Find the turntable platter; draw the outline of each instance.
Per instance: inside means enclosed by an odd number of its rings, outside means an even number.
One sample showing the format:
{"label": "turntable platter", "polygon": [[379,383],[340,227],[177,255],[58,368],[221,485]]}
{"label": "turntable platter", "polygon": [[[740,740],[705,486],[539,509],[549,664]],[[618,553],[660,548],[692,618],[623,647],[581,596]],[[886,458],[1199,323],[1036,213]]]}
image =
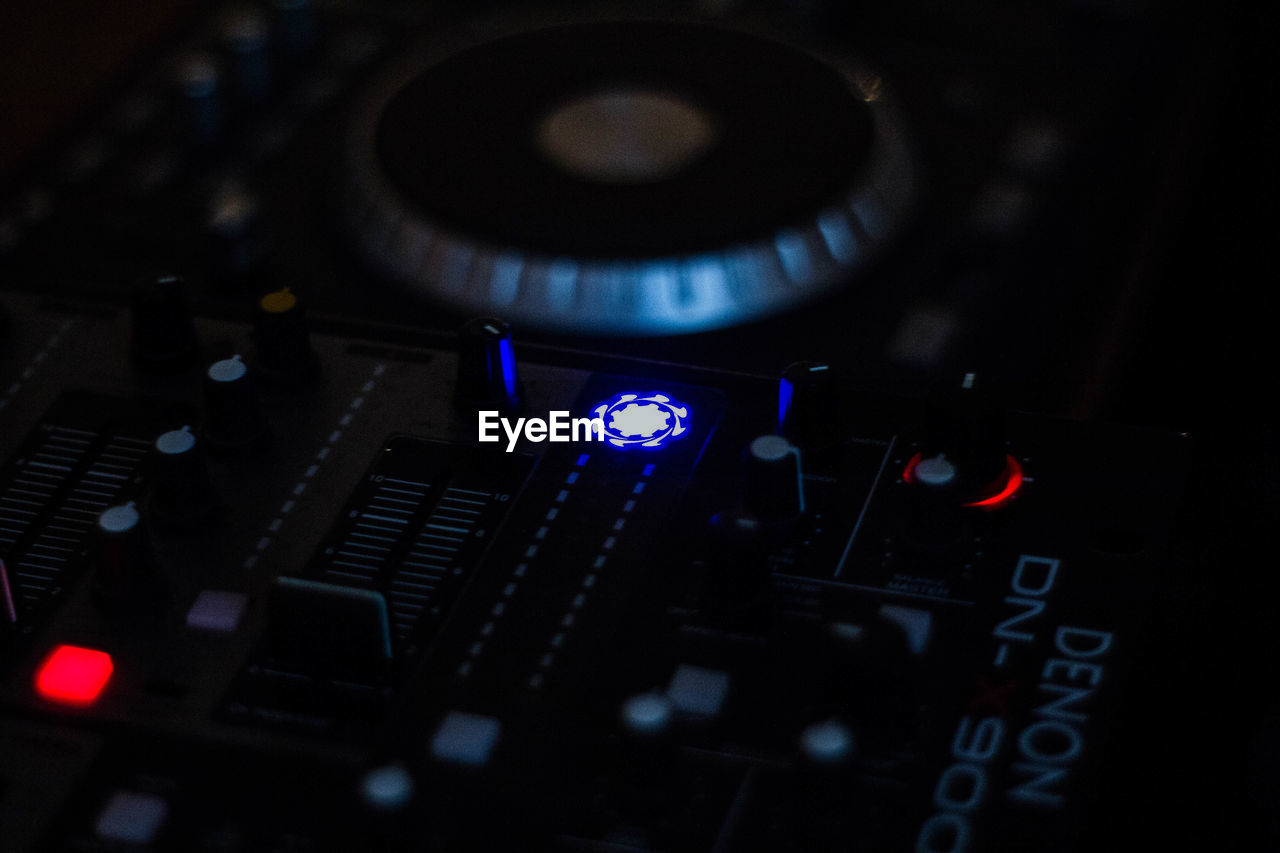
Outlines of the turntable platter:
{"label": "turntable platter", "polygon": [[353,124],[344,208],[365,255],[394,279],[463,313],[497,313],[530,327],[589,333],[664,334],[724,327],[771,314],[840,286],[891,236],[911,196],[911,169],[891,107],[866,73],[786,43],[727,28],[682,22],[614,21],[581,23],[531,30],[437,56],[426,49],[384,77]]}

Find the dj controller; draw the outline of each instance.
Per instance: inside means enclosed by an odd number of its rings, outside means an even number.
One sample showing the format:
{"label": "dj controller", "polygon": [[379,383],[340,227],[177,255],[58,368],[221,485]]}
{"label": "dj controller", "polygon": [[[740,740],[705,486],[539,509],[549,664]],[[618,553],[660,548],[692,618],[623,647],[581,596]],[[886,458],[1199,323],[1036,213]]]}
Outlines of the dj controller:
{"label": "dj controller", "polygon": [[[0,207],[0,843],[3,851],[1048,851],[1172,849],[1218,837],[1231,849],[1270,849],[1241,825],[1267,812],[1279,737],[1254,743],[1254,782],[1237,786],[1228,713],[1232,668],[1180,621],[1205,586],[1206,494],[1204,439],[1176,423],[1104,421],[1154,297],[1158,254],[1216,82],[1204,23],[1124,2],[891,4],[755,3],[523,5],[277,0],[256,5],[198,4],[10,177]],[[1249,464],[1272,471],[1277,455],[1261,442]]]}

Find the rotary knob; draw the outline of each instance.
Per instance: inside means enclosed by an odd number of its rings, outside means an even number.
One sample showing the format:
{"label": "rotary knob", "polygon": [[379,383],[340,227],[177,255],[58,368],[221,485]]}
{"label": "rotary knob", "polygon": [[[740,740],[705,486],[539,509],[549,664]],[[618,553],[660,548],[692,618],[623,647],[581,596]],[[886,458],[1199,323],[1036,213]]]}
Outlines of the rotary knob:
{"label": "rotary knob", "polygon": [[265,381],[283,385],[296,385],[315,375],[318,363],[311,344],[310,334],[303,307],[294,293],[286,287],[260,298],[252,337],[257,351],[257,370]]}
{"label": "rotary knob", "polygon": [[228,68],[231,87],[237,97],[249,104],[256,105],[264,101],[269,94],[271,83],[271,65],[269,53],[269,26],[265,16],[253,9],[244,8],[231,11],[222,22],[221,35],[228,59]]}
{"label": "rotary knob", "polygon": [[141,603],[145,591],[154,590],[157,577],[154,554],[150,538],[136,503],[130,502],[107,508],[98,516],[90,537],[90,556],[94,574],[93,587],[95,601],[102,607],[113,610]]}
{"label": "rotary knob", "polygon": [[314,9],[310,0],[275,0],[272,4],[276,37],[281,54],[288,60],[298,61],[312,51],[317,41],[318,27]]}
{"label": "rotary knob", "polygon": [[459,352],[457,394],[460,404],[483,407],[490,406],[506,411],[518,409],[521,403],[521,394],[514,348],[508,323],[495,318],[479,318],[466,322],[459,333]]}
{"label": "rotary knob", "polygon": [[957,385],[949,388],[933,402],[919,451],[909,460],[902,478],[912,489],[917,503],[932,503],[940,506],[993,508],[1002,505],[1019,487],[1022,481],[1022,465],[1007,451],[1005,413],[971,372]]}
{"label": "rotary knob", "polygon": [[798,362],[790,365],[783,371],[778,384],[777,433],[805,449],[825,446],[833,442],[839,433],[834,376],[831,365],[821,362]]}
{"label": "rotary knob", "polygon": [[261,410],[253,377],[239,354],[213,363],[207,370],[203,384],[205,404],[205,435],[210,445],[220,450],[240,450],[249,449],[263,442],[266,436],[266,425]]}
{"label": "rotary knob", "polygon": [[150,507],[153,516],[160,522],[174,527],[187,528],[198,526],[209,519],[216,511],[216,501],[204,449],[188,424],[180,428],[163,433],[154,441],[155,461],[155,479]]}
{"label": "rotary knob", "polygon": [[224,120],[220,76],[216,61],[206,53],[194,52],[185,56],[178,64],[174,81],[179,101],[179,111],[187,139],[195,148],[206,149],[215,145],[222,136]]}
{"label": "rotary knob", "polygon": [[761,630],[768,627],[772,619],[774,601],[770,555],[777,542],[776,530],[763,524],[755,517],[738,509],[717,513],[710,521],[705,586],[705,604],[708,615],[718,623],[735,630]]}
{"label": "rotary knob", "polygon": [[785,521],[797,518],[805,512],[805,491],[799,449],[785,438],[774,434],[755,438],[748,447],[746,458],[744,505],[748,512],[766,521]]}
{"label": "rotary knob", "polygon": [[146,370],[161,373],[180,370],[195,362],[198,354],[199,344],[182,277],[167,274],[156,277],[135,288],[132,297],[131,353],[135,362]]}

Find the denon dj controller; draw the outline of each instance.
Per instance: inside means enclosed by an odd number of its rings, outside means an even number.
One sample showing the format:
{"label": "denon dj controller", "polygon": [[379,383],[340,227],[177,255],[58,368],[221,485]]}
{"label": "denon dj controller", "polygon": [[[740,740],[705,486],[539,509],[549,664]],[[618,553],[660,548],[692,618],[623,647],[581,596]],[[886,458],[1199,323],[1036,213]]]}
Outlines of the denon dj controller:
{"label": "denon dj controller", "polygon": [[1159,805],[1182,737],[1161,659],[1162,601],[1187,579],[1188,433],[1091,421],[1150,290],[1144,259],[1164,235],[1150,201],[1190,156],[1213,67],[1190,60],[1209,36],[1135,4],[1062,2],[1035,9],[916,3],[879,11],[820,3],[610,4],[563,8],[282,0],[195,10],[10,177],[0,221],[0,843],[3,851],[1074,851],[1177,844],[1176,822]]}
{"label": "denon dj controller", "polygon": [[[146,313],[182,299],[178,278],[153,282],[130,325],[127,312],[20,303],[33,373],[6,402],[3,519],[6,653],[4,773],[29,793],[6,797],[6,836],[78,849],[119,842],[184,849],[357,849],[396,837],[415,849],[845,849],[852,839],[880,850],[1072,849],[1088,806],[1178,496],[1184,443],[1179,437],[999,413],[969,375],[935,408],[849,393],[812,362],[771,379],[516,347],[498,320],[468,325],[459,345],[424,338],[411,345],[307,332],[290,293],[268,294],[256,326],[188,318],[182,366],[155,376],[144,371]],[[32,819],[33,800],[57,811]]]}

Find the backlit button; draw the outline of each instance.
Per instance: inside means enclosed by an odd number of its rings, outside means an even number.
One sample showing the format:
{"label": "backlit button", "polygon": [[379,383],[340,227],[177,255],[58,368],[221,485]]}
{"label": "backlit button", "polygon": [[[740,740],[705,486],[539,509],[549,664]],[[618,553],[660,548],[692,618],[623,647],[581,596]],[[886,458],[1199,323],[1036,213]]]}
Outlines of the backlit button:
{"label": "backlit button", "polygon": [[216,633],[230,633],[237,630],[248,603],[248,595],[236,592],[212,590],[202,590],[186,614],[186,623],[189,628]]}
{"label": "backlit button", "polygon": [[395,811],[409,804],[414,795],[415,785],[412,777],[404,766],[393,764],[375,768],[366,773],[360,782],[360,791],[363,801],[372,808],[381,811]]}
{"label": "backlit button", "polygon": [[96,701],[110,678],[114,668],[111,656],[102,651],[71,645],[60,645],[49,654],[37,669],[35,680],[35,691],[44,699],[64,705],[87,707]]}
{"label": "backlit button", "polygon": [[801,748],[805,758],[817,765],[835,765],[845,761],[854,754],[855,744],[853,735],[847,726],[834,719],[812,724],[803,730],[800,740]]}
{"label": "backlit button", "polygon": [[482,767],[488,762],[500,736],[501,724],[496,718],[459,711],[452,711],[446,715],[433,737],[430,746],[431,754],[437,759],[452,763],[475,767]]}
{"label": "backlit button", "polygon": [[152,842],[162,826],[168,814],[168,803],[159,795],[128,791],[116,791],[107,802],[99,814],[94,826],[95,833],[104,840],[140,845],[145,845]]}
{"label": "backlit button", "polygon": [[928,611],[897,605],[883,605],[879,611],[879,615],[886,620],[900,627],[905,635],[908,649],[912,655],[918,656],[923,654],[928,644],[932,631],[932,614]]}
{"label": "backlit button", "polygon": [[696,717],[711,718],[717,716],[721,711],[729,690],[730,677],[727,672],[688,665],[680,665],[676,670],[667,688],[667,696],[680,712]]}

